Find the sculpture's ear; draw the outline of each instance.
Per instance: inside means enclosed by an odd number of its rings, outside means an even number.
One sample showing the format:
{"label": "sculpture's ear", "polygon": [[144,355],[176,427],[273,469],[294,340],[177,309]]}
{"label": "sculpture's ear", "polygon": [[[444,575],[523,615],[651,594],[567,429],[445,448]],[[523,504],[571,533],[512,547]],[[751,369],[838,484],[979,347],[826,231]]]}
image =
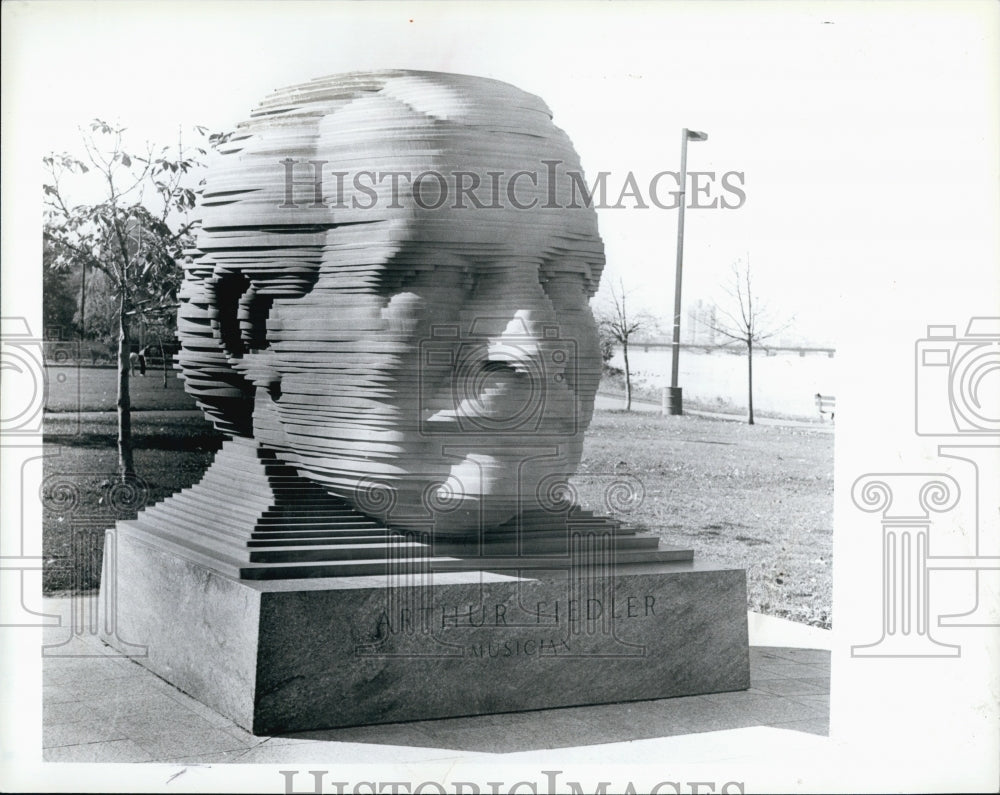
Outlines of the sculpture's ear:
{"label": "sculpture's ear", "polygon": [[264,387],[275,400],[280,394],[279,373],[273,365],[267,321],[278,299],[293,300],[309,293],[318,280],[319,268],[313,263],[291,262],[276,257],[267,267],[258,266],[248,275],[247,270],[222,264],[215,256],[196,249],[189,252],[183,264],[185,277],[179,292],[178,335],[181,346],[177,359],[187,391],[195,397],[199,406],[220,431],[229,435],[253,437],[253,416],[257,387]]}
{"label": "sculpture's ear", "polygon": [[219,338],[228,358],[236,362],[244,358],[247,354],[266,349],[269,345],[267,337],[267,318],[274,300],[272,296],[262,295],[251,281],[241,272],[219,274],[212,287],[218,312],[218,326]]}
{"label": "sculpture's ear", "polygon": [[241,375],[245,382],[247,400],[253,403],[257,387],[264,387],[274,397],[280,394],[280,376],[277,370],[271,363],[271,356],[264,354],[270,346],[267,323],[275,298],[267,293],[266,287],[259,287],[244,274],[239,272],[220,273],[213,283],[214,302],[218,310],[217,338],[233,370]]}
{"label": "sculpture's ear", "polygon": [[177,360],[186,391],[196,399],[198,405],[221,432],[231,436],[251,436],[252,430],[252,395],[244,379],[230,364],[219,333],[219,311],[213,286],[214,264],[198,250],[189,254],[184,263],[185,277],[179,292],[178,327],[178,338],[181,345]]}

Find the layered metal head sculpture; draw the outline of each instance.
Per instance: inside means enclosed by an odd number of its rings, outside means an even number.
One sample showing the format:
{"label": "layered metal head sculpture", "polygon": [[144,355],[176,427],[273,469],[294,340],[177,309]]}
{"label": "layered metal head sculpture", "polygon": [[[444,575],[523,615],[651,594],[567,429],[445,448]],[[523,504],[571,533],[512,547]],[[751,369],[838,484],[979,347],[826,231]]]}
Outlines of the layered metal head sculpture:
{"label": "layered metal head sculpture", "polygon": [[574,192],[582,172],[574,149],[541,100],[502,82],[453,74],[390,71],[333,76],[279,91],[269,96],[226,143],[208,174],[201,202],[203,224],[186,269],[179,313],[180,365],[186,388],[222,433],[252,439],[327,491],[398,529],[475,536],[538,506],[552,485],[569,479],[578,465],[601,370],[597,331],[589,305],[605,261],[595,213]]}

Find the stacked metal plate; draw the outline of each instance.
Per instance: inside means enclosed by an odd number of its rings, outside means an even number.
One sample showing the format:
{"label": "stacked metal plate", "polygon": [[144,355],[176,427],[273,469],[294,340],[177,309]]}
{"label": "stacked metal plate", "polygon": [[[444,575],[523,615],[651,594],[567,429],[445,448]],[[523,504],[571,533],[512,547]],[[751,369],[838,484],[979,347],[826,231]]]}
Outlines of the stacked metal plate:
{"label": "stacked metal plate", "polygon": [[587,205],[583,172],[568,137],[555,124],[542,100],[499,81],[461,75],[387,71],[333,76],[274,92],[220,149],[201,196],[203,228],[186,264],[178,326],[181,348],[178,360],[187,387],[215,424],[231,437],[251,439],[329,494],[392,528],[474,538],[544,507],[541,484],[571,477],[578,464],[601,370],[597,333],[588,302],[596,290],[605,259],[593,209]]}
{"label": "stacked metal plate", "polygon": [[478,538],[440,538],[395,532],[300,475],[251,440],[236,438],[226,442],[202,481],[139,513],[135,520],[120,522],[155,546],[236,579],[262,580],[433,573],[486,570],[516,575],[537,570],[565,570],[574,565],[621,565],[693,559],[692,550],[661,545],[657,537],[585,511],[569,510],[527,513]]}

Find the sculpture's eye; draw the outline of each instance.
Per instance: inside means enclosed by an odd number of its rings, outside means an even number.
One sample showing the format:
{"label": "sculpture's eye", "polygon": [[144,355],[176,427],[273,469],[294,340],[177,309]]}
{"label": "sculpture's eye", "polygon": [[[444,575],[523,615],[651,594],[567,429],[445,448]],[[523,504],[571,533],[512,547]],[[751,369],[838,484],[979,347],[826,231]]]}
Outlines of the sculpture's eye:
{"label": "sculpture's eye", "polygon": [[545,293],[555,304],[557,308],[570,307],[587,302],[596,290],[596,284],[591,267],[583,261],[560,258],[545,261],[539,269],[539,280]]}

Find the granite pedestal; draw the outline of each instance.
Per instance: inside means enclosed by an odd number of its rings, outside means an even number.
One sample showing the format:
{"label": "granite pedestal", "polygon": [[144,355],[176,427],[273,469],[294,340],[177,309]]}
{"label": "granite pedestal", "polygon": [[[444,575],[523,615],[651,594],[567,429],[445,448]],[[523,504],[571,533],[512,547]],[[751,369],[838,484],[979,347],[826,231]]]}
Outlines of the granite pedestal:
{"label": "granite pedestal", "polygon": [[155,673],[252,732],[267,733],[711,693],[749,688],[745,572],[686,561],[610,566],[536,567],[524,572],[434,571],[432,565],[391,567],[379,575],[270,580],[239,580],[179,555],[142,530],[124,523],[108,533],[102,589],[104,640]]}
{"label": "granite pedestal", "polygon": [[655,536],[573,507],[524,514],[509,525],[463,540],[398,533],[332,496],[253,443],[233,439],[225,445],[201,482],[119,524],[106,536],[102,594],[104,640],[187,693],[254,732],[269,733],[708,693],[749,687],[745,572],[693,563],[692,550],[663,545]]}

